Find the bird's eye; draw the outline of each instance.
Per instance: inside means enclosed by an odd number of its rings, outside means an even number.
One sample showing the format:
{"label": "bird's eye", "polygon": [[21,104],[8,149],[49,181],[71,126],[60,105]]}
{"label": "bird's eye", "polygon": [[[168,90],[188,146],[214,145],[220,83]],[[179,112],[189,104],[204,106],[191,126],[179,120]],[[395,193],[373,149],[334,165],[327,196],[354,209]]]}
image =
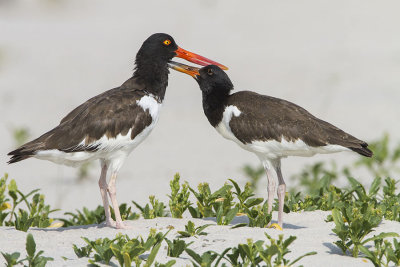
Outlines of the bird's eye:
{"label": "bird's eye", "polygon": [[168,46],[169,45],[171,44],[171,41],[167,39],[167,40],[164,41],[163,44]]}
{"label": "bird's eye", "polygon": [[211,75],[209,76],[213,75],[213,70],[212,69],[208,69],[207,71],[208,75]]}

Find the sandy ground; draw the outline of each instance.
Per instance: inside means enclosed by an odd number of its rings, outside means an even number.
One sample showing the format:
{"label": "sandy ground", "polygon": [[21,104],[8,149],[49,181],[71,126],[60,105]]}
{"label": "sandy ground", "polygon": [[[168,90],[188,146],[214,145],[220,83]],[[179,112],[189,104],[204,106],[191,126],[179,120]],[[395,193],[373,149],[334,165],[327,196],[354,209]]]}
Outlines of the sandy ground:
{"label": "sandy ground", "polygon": [[[338,239],[330,229],[334,228],[334,223],[328,223],[324,221],[330,212],[317,211],[313,212],[292,213],[285,215],[284,231],[269,229],[244,227],[230,230],[230,226],[211,226],[205,229],[208,235],[184,239],[188,242],[195,241],[189,247],[198,253],[202,253],[208,250],[213,250],[221,253],[225,248],[235,246],[241,243],[245,243],[249,237],[255,241],[261,239],[265,240],[264,231],[274,238],[283,233],[286,238],[293,235],[298,237],[290,247],[291,252],[286,258],[292,259],[311,251],[316,251],[318,255],[313,255],[302,259],[299,263],[305,266],[373,266],[370,262],[366,262],[361,258],[355,258],[343,255],[340,249],[332,243]],[[128,222],[132,229],[122,231],[96,225],[63,229],[32,229],[28,231],[34,236],[37,245],[37,249],[45,251],[44,255],[53,257],[54,261],[47,266],[84,266],[87,262],[87,258],[77,258],[72,248],[72,244],[85,245],[81,237],[86,237],[92,240],[101,237],[113,238],[119,231],[132,237],[141,235],[147,236],[151,227],[163,232],[168,231],[168,226],[176,227],[166,237],[171,240],[178,236],[177,231],[182,230],[189,219],[158,218],[157,219],[147,220],[142,219]],[[24,252],[26,233],[3,227],[0,230],[0,247],[2,251],[10,252],[19,251]],[[400,232],[400,222],[384,221],[371,236],[383,232]],[[155,261],[164,262],[174,258],[167,257],[167,245],[164,241],[157,256]],[[190,263],[190,257],[184,252],[177,260],[176,266],[184,266]],[[197,226],[214,222],[209,220],[191,219]],[[246,221],[244,217],[236,217],[232,224]],[[1,257],[0,264],[4,262]],[[67,257],[66,261],[61,257]]]}

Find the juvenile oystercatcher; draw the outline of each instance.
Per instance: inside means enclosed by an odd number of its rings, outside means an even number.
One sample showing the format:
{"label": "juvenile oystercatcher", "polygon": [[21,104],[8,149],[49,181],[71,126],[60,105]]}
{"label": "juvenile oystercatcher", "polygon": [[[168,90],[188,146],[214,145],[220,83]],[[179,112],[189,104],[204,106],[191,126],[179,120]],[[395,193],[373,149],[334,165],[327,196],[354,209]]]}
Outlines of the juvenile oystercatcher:
{"label": "juvenile oystercatcher", "polygon": [[191,75],[198,83],[202,92],[203,109],[206,116],[211,125],[225,138],[233,141],[244,149],[256,154],[264,166],[268,179],[268,210],[272,211],[273,197],[275,190],[275,181],[271,170],[274,169],[277,175],[279,183],[277,195],[279,203],[278,216],[278,224],[282,227],[283,206],[286,187],[281,170],[281,159],[290,156],[312,156],[318,153],[331,153],[345,151],[353,151],[370,158],[373,153],[368,148],[368,144],[354,137],[329,123],[317,118],[300,106],[285,100],[255,93],[250,91],[242,91],[232,94],[233,85],[226,73],[217,66],[213,65],[207,66],[200,69],[175,62],[170,62],[170,67],[178,71]]}
{"label": "juvenile oystercatcher", "polygon": [[[99,185],[106,216],[106,225],[124,229],[116,198],[116,189],[115,184],[118,171],[131,151],[146,138],[155,126],[164,97],[168,81],[168,62],[174,57],[179,57],[200,65],[216,64],[227,70],[225,66],[203,57],[180,48],[169,34],[157,33],[150,36],[143,44],[137,53],[135,62],[136,66],[132,77],[126,81],[119,87],[109,90],[90,99],[76,108],[63,118],[58,126],[34,140],[7,154],[12,157],[8,163],[14,163],[32,157],[48,160],[57,163],[72,166],[99,159],[101,166],[101,175],[99,181]],[[116,221],[111,218],[108,200],[107,191],[114,209]],[[108,184],[106,178],[108,169],[112,173]]]}

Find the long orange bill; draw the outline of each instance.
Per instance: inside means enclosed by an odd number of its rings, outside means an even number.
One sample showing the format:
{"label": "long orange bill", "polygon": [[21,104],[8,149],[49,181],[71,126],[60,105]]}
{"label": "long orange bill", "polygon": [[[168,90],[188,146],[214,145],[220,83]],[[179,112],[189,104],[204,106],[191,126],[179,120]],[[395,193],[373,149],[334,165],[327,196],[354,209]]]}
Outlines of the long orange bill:
{"label": "long orange bill", "polygon": [[185,50],[179,47],[178,48],[175,52],[177,57],[179,57],[189,61],[193,63],[198,64],[203,66],[212,65],[216,65],[222,69],[224,70],[228,70],[229,69],[225,66],[219,63],[204,57],[191,52]]}
{"label": "long orange bill", "polygon": [[169,67],[177,71],[185,73],[195,78],[197,75],[201,75],[199,73],[199,68],[190,66],[180,63],[172,61],[169,62]]}

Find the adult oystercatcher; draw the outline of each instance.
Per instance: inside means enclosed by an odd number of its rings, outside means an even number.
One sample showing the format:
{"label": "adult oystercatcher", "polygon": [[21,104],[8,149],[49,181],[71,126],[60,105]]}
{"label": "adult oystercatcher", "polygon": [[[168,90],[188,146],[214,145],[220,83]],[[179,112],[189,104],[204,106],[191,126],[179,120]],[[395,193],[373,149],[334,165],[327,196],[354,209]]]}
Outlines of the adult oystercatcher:
{"label": "adult oystercatcher", "polygon": [[[52,161],[56,163],[74,166],[89,161],[99,159],[101,164],[101,175],[99,181],[99,185],[106,216],[106,225],[124,229],[116,198],[116,189],[115,184],[118,171],[131,151],[146,138],[156,124],[168,82],[168,63],[174,56],[179,57],[200,65],[216,64],[227,70],[225,66],[203,57],[180,48],[169,34],[157,33],[150,36],[143,44],[137,53],[135,62],[136,66],[132,77],[126,81],[119,87],[109,90],[90,99],[76,108],[63,118],[58,126],[34,140],[7,154],[12,157],[8,163],[14,163],[32,157]],[[111,218],[108,200],[107,191],[114,209],[116,221]],[[108,184],[106,177],[109,168],[112,176]]]}
{"label": "adult oystercatcher", "polygon": [[244,149],[256,154],[264,166],[268,179],[268,211],[272,211],[273,197],[276,187],[272,171],[273,168],[277,175],[279,183],[277,195],[279,204],[278,215],[278,224],[282,227],[283,206],[286,187],[281,170],[281,159],[290,156],[312,156],[318,153],[331,153],[343,151],[353,151],[370,158],[373,153],[368,148],[368,144],[354,137],[329,123],[314,116],[300,106],[285,100],[255,93],[250,91],[242,91],[232,94],[233,85],[226,73],[217,66],[209,65],[201,69],[170,61],[170,67],[178,71],[191,75],[198,83],[202,92],[204,113],[212,126],[225,138],[233,141]]}

